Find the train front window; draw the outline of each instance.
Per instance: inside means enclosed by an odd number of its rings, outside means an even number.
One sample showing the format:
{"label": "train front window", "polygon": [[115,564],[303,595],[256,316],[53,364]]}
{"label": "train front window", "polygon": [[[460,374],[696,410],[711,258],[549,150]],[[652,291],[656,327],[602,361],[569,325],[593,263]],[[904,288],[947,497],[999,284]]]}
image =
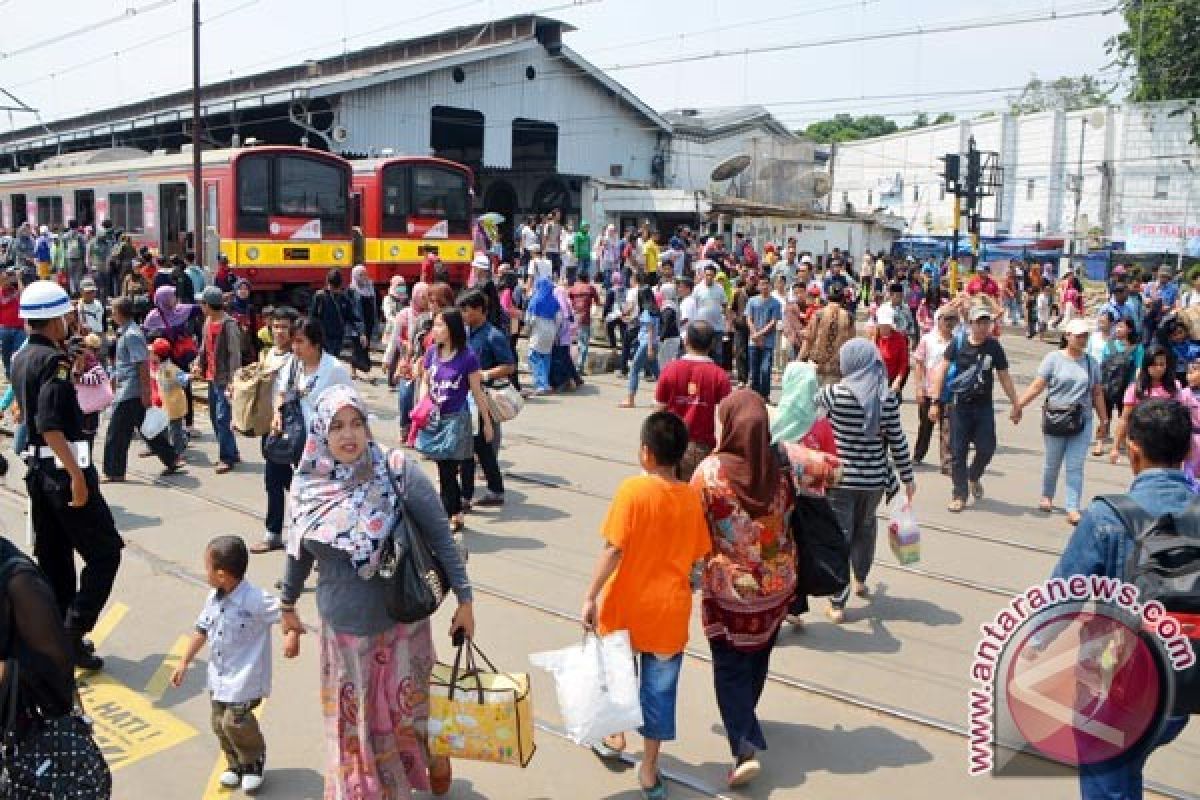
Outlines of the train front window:
{"label": "train front window", "polygon": [[316,217],[321,219],[323,231],[331,233],[347,233],[348,188],[345,170],[336,165],[308,158],[292,156],[281,156],[277,162],[275,204],[277,213],[286,216]]}
{"label": "train front window", "polygon": [[238,161],[237,176],[237,194],[238,202],[237,223],[240,230],[249,233],[266,233],[269,228],[270,204],[270,158],[264,155],[243,157]]}
{"label": "train front window", "polygon": [[465,235],[470,233],[470,198],[467,175],[461,171],[421,165],[395,165],[384,169],[382,199],[383,229],[385,233],[404,235],[408,233],[408,223],[410,217],[428,220],[446,220],[449,235]]}

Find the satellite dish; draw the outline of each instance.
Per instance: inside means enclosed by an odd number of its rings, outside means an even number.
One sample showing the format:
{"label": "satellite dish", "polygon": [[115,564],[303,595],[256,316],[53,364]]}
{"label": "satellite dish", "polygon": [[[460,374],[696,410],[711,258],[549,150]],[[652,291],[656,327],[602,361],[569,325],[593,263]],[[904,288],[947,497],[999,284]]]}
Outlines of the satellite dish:
{"label": "satellite dish", "polygon": [[349,136],[349,130],[343,125],[337,125],[332,128],[330,135],[333,141],[339,143],[345,142]]}
{"label": "satellite dish", "polygon": [[740,175],[751,164],[752,160],[749,155],[741,154],[737,154],[722,161],[714,168],[710,174],[710,181],[717,182],[730,180]]}
{"label": "satellite dish", "polygon": [[1087,119],[1089,125],[1094,128],[1099,129],[1104,127],[1106,120],[1106,116],[1104,112],[1100,110],[1093,110]]}
{"label": "satellite dish", "polygon": [[830,177],[827,173],[821,172],[817,172],[813,174],[813,188],[814,194],[818,197],[824,197],[830,193],[832,186]]}

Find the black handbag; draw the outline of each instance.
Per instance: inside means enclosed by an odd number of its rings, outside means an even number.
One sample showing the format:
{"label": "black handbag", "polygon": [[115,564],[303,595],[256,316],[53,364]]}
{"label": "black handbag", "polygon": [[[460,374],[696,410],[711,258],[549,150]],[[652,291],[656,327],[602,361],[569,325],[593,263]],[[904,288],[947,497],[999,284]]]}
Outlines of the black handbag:
{"label": "black handbag", "polygon": [[262,449],[263,457],[274,464],[295,466],[299,464],[306,443],[307,433],[301,402],[310,392],[316,380],[315,375],[306,386],[296,386],[299,375],[298,365],[294,361],[288,389],[280,409],[282,428],[278,433],[273,431],[263,438]]}
{"label": "black handbag", "polygon": [[450,585],[445,569],[435,556],[425,538],[408,523],[402,508],[403,490],[389,468],[389,477],[396,494],[396,517],[389,535],[388,551],[384,555],[379,574],[391,583],[386,596],[386,609],[390,617],[398,622],[411,623],[426,619],[435,613],[445,598]]}
{"label": "black handbag", "polygon": [[1061,437],[1070,437],[1078,434],[1084,429],[1084,408],[1082,404],[1076,403],[1066,406],[1052,406],[1048,403],[1043,406],[1042,413],[1042,432],[1047,435]]}
{"label": "black handbag", "polygon": [[836,595],[845,589],[849,582],[849,543],[827,499],[796,493],[789,524],[796,547],[797,595],[820,596]]}

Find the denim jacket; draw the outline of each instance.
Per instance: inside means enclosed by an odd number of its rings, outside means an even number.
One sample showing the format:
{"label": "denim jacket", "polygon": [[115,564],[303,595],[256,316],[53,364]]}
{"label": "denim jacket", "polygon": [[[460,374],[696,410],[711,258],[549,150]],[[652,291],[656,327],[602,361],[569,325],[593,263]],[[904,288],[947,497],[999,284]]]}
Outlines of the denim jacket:
{"label": "denim jacket", "polygon": [[[1053,577],[1064,577],[1076,574],[1124,578],[1124,570],[1133,545],[1133,538],[1110,507],[1099,501],[1093,501],[1083,514],[1054,570]],[[1186,507],[1194,496],[1182,470],[1157,468],[1143,471],[1135,477],[1128,493],[1133,500],[1155,516],[1180,511]]]}

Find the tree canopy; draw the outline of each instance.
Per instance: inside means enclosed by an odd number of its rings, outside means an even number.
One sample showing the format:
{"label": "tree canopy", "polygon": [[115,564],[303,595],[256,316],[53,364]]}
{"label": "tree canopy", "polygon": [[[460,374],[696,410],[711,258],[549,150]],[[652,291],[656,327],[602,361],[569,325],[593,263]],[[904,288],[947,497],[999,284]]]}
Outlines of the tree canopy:
{"label": "tree canopy", "polygon": [[899,128],[895,122],[881,115],[855,116],[841,112],[830,119],[812,123],[800,133],[816,142],[841,142],[875,137],[897,132]]}
{"label": "tree canopy", "polygon": [[1200,69],[1195,68],[1200,61],[1200,0],[1178,0],[1168,3],[1139,0],[1119,0],[1118,5],[1128,29],[1107,41],[1107,52],[1114,57],[1114,64],[1132,73],[1129,99],[1136,102],[1155,102],[1186,99],[1189,103],[1177,113],[1189,113],[1191,120],[1192,144],[1200,144],[1200,110],[1196,105],[1196,98],[1200,97]]}
{"label": "tree canopy", "polygon": [[1085,74],[1078,77],[1064,76],[1045,82],[1034,73],[1018,97],[1009,99],[1009,111],[1014,114],[1034,113],[1058,109],[1071,111],[1105,104],[1112,90],[1104,87],[1095,77]]}

